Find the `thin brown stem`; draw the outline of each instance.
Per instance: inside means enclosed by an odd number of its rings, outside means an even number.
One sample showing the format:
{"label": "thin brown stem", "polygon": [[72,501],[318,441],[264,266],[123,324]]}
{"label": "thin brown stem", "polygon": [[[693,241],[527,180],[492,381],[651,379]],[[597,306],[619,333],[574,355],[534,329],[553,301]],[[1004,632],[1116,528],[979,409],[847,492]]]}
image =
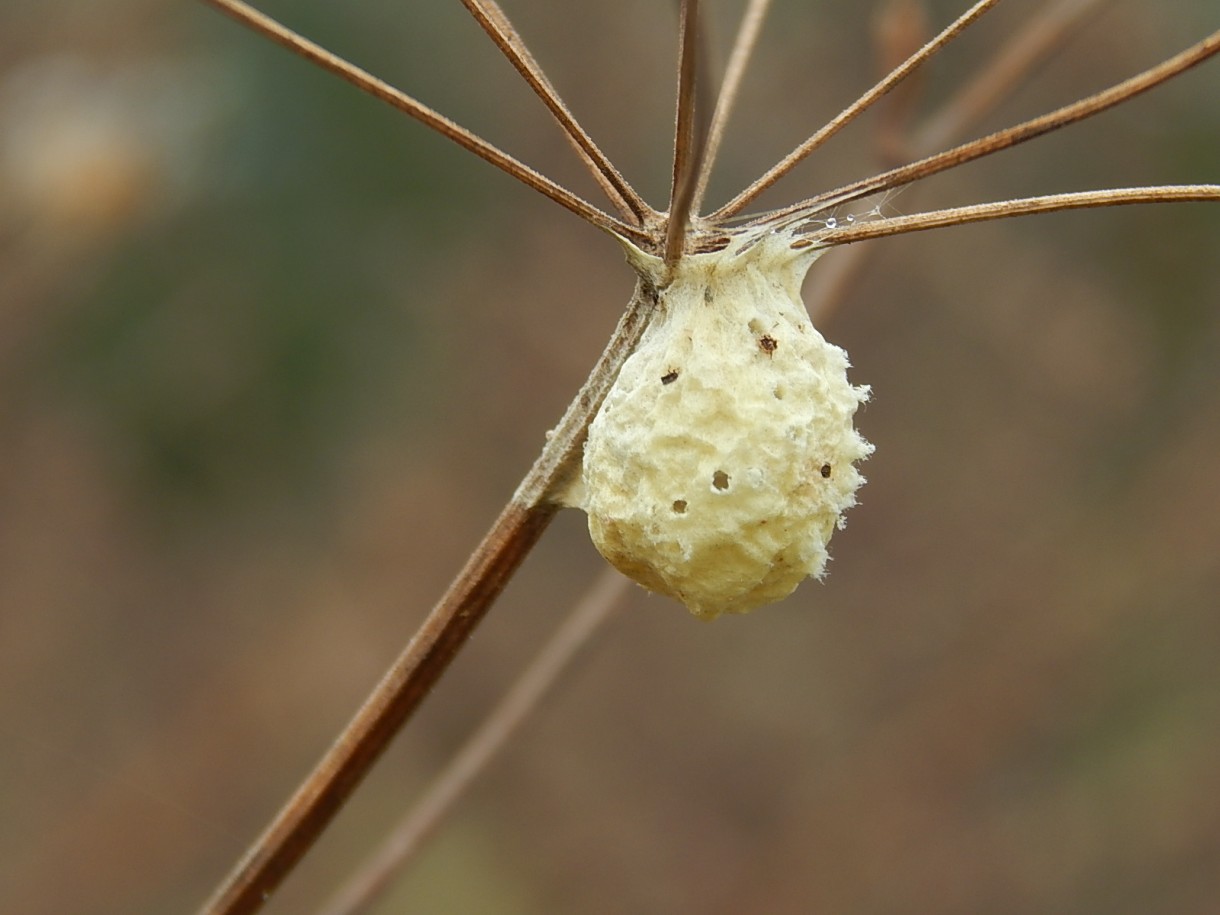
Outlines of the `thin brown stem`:
{"label": "thin brown stem", "polygon": [[634,350],[655,309],[657,290],[641,280],[610,342],[513,497],[462,570],[394,664],[326,754],[204,907],[200,915],[242,915],[258,911],[317,839],[448,666],[559,509],[555,497],[574,471],[591,421],[628,355]]}
{"label": "thin brown stem", "polygon": [[[632,352],[656,306],[657,290],[641,280],[609,347],[509,504],[422,627],[320,763],[202,911],[211,915],[256,912],[309,848],[441,675],[556,512],[556,496],[573,474],[587,427],[626,357]],[[1023,141],[1101,111],[1152,87],[1220,50],[1220,32],[1190,50],[1114,88],[1024,124],[755,220],[801,223],[826,206],[901,185]],[[214,6],[425,123],[603,229],[645,243],[651,239],[647,231],[614,219],[414,100],[339,59],[236,0],[206,0]],[[810,234],[810,244],[837,245],[942,226],[1072,208],[1181,200],[1220,200],[1220,185],[1141,188],[1033,198],[860,223],[834,231]],[[689,201],[682,207],[683,188],[694,185],[702,142],[695,142],[695,41],[698,0],[685,0],[683,34],[680,99],[667,259],[680,257],[690,212]],[[681,222],[682,234],[672,231]]]}
{"label": "thin brown stem", "polygon": [[1040,196],[945,209],[910,215],[855,222],[849,226],[819,235],[816,244],[834,246],[914,232],[992,220],[1067,210],[1124,205],[1177,202],[1220,202],[1220,185],[1180,185],[1111,189]]}
{"label": "thin brown stem", "polygon": [[1000,98],[1008,95],[1016,84],[1026,76],[1037,63],[1063,42],[1108,0],[1059,0],[1048,4],[1020,32],[1007,41],[977,77],[966,82],[961,90],[945,103],[937,113],[927,119],[910,143],[915,156],[926,155],[952,142],[972,123],[994,108]]}
{"label": "thin brown stem", "polygon": [[822,144],[885,95],[912,72],[941,49],[1000,0],[980,0],[976,4],[960,16],[944,30],[823,127],[724,206],[710,216],[711,220],[724,220],[740,212],[760,194],[789,172]]}
{"label": "thin brown stem", "polygon": [[253,30],[392,106],[444,136],[567,209],[593,226],[643,244],[650,242],[650,236],[639,228],[622,222],[590,204],[570,191],[405,93],[342,59],[239,0],[202,0]]}
{"label": "thin brown stem", "polygon": [[702,206],[713,167],[721,145],[726,127],[736,102],[742,80],[758,40],[771,0],[749,0],[737,32],[710,123],[706,148],[698,178],[691,208],[697,214]]}
{"label": "thin brown stem", "polygon": [[788,207],[755,217],[751,222],[784,222],[806,218],[839,205],[913,182],[1011,147],[1097,114],[1147,91],[1197,65],[1220,51],[1220,30],[1160,64],[1105,90],[1044,115],[915,162],[807,199]]}
{"label": "thin brown stem", "polygon": [[451,808],[523,724],[554,684],[620,606],[631,585],[631,581],[607,565],[518,679],[420,798],[363,866],[320,911],[317,915],[356,915],[367,910],[407,866]]}
{"label": "thin brown stem", "polygon": [[557,508],[546,504],[523,506],[514,502],[507,506],[447,592],[368,699],[315,768],[202,909],[208,915],[236,915],[257,912],[321,834],[441,674],[552,519]]}
{"label": "thin brown stem", "polygon": [[[982,117],[1000,103],[1041,60],[1058,46],[1091,13],[1107,0],[1052,0],[1020,31],[1009,39],[980,74],[932,115],[910,140],[900,136],[894,139],[894,146],[921,155],[951,142],[974,121]],[[851,245],[832,258],[824,258],[807,289],[807,303],[812,317],[823,302],[836,306],[879,249],[869,245]]]}
{"label": "thin brown stem", "polygon": [[592,176],[622,215],[636,225],[642,225],[655,214],[615,167],[575,118],[535,60],[518,32],[495,0],[461,0],[468,10],[518,72],[551,112],[568,136]]}
{"label": "thin brown stem", "polygon": [[697,177],[706,145],[706,119],[703,115],[704,105],[700,104],[700,31],[699,18],[700,0],[682,0],[681,11],[678,89],[671,197],[668,209],[664,255],[665,262],[672,265],[683,253],[691,217]]}

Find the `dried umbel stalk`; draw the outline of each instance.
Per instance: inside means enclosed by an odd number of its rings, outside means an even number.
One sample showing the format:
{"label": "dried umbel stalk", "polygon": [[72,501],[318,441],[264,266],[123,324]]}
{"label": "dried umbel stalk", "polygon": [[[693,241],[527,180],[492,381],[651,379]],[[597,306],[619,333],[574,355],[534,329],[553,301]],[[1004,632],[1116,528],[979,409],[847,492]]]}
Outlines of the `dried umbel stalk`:
{"label": "dried umbel stalk", "polygon": [[853,416],[869,391],[847,381],[848,356],[814,329],[800,297],[801,281],[823,248],[805,245],[792,232],[763,229],[742,232],[721,250],[690,255],[668,268],[664,262],[629,245],[628,260],[646,281],[658,286],[657,312],[634,353],[626,360],[589,429],[580,475],[564,500],[588,513],[592,542],[615,567],[647,588],[679,599],[697,616],[710,619],[724,613],[742,613],[788,596],[806,576],[820,576],[826,567],[828,543],[864,479],[853,465],[873,450],[853,427]]}
{"label": "dried umbel stalk", "polygon": [[818,336],[798,298],[799,279],[818,254],[834,245],[948,225],[1073,208],[1186,200],[1220,201],[1220,185],[1147,187],[1066,194],[836,224],[831,214],[844,205],[894,189],[1074,123],[1145,92],[1220,52],[1220,31],[1125,82],[1025,123],[749,219],[739,215],[764,191],[999,1],[980,0],[784,159],[717,211],[699,216],[707,173],[767,0],[749,0],[712,122],[704,125],[696,110],[698,0],[683,0],[673,188],[667,210],[656,211],[641,198],[574,119],[494,0],[461,0],[552,113],[619,216],[608,214],[426,106],[235,0],[205,0],[233,17],[426,124],[625,244],[638,274],[636,290],[606,350],[517,491],[438,604],[349,725],[203,910],[214,915],[256,911],[296,864],[437,680],[563,503],[587,509],[594,540],[611,561],[649,587],[683,599],[700,617],[742,611],[786,595],[804,576],[824,570],[826,544],[862,481],[853,464],[871,451],[851,423],[867,390],[850,385],[845,354]]}

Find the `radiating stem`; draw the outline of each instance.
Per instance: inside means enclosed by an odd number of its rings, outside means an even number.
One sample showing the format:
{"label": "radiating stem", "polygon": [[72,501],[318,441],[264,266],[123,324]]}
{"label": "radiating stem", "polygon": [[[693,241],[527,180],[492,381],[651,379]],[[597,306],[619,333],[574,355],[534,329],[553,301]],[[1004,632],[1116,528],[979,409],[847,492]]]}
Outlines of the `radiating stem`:
{"label": "radiating stem", "polygon": [[592,225],[642,244],[649,244],[650,235],[609,215],[518,160],[405,93],[328,51],[239,0],[203,0],[241,23],[366,92],[405,113],[559,204]]}
{"label": "radiating stem", "polygon": [[914,155],[923,156],[942,148],[961,134],[965,125],[977,121],[983,113],[992,110],[998,100],[1010,93],[1014,85],[1026,75],[1036,63],[1043,58],[1103,5],[1112,0],[1061,0],[1049,4],[1019,32],[1012,36],[976,77],[965,82],[960,90],[933,116],[922,125],[911,142]]}
{"label": "radiating stem", "polygon": [[822,144],[881,98],[997,3],[1000,0],[981,0],[868,91],[729,202],[710,216],[711,220],[721,220],[729,218],[740,212],[761,193],[785,175]]}
{"label": "radiating stem", "polygon": [[914,182],[960,165],[995,153],[1080,121],[1113,107],[1157,86],[1206,60],[1220,51],[1220,30],[1205,39],[1165,61],[1110,88],[1041,116],[910,164],[850,184],[769,213],[754,217],[753,222],[780,222],[790,219],[802,219],[842,204]]}
{"label": "radiating stem", "polygon": [[1183,185],[1128,188],[1048,195],[945,209],[903,216],[857,221],[846,227],[818,235],[816,244],[834,246],[914,232],[992,220],[1075,209],[1125,205],[1176,202],[1220,202],[1220,185]]}
{"label": "radiating stem", "polygon": [[771,0],[750,0],[738,29],[710,123],[706,148],[698,178],[691,208],[697,214],[701,209],[712,170],[747,67],[758,40]]}
{"label": "radiating stem", "polygon": [[575,118],[535,60],[516,29],[495,0],[461,0],[468,10],[539,98],[543,101],[564,130],[594,178],[617,208],[636,225],[643,225],[647,219],[656,215],[618,171]]}
{"label": "radiating stem", "polygon": [[700,93],[700,29],[699,20],[700,0],[682,0],[681,11],[678,91],[671,196],[668,209],[664,253],[665,263],[672,265],[683,253],[690,223],[697,179],[706,146],[706,116],[698,97]]}

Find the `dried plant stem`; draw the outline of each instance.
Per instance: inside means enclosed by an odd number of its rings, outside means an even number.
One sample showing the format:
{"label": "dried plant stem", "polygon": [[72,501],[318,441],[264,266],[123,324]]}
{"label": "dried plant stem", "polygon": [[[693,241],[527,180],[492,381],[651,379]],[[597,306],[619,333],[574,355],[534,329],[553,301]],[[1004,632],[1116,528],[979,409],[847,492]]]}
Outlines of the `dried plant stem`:
{"label": "dried plant stem", "polygon": [[[919,127],[911,139],[904,134],[882,136],[882,151],[892,148],[906,151],[904,158],[922,157],[956,140],[971,124],[991,111],[1009,95],[1043,58],[1068,37],[1069,33],[1108,0],[1053,0],[1042,8],[1038,15],[1006,42],[975,78],[968,81],[962,91],[950,98]],[[816,302],[838,303],[879,248],[865,245],[851,245],[834,257],[825,259],[812,279],[807,296],[811,312]]]}
{"label": "dried plant stem", "polygon": [[976,222],[1066,210],[1124,205],[1175,202],[1220,202],[1220,185],[1184,185],[1176,186],[1142,187],[1049,195],[945,209],[910,215],[855,222],[849,227],[819,236],[817,244],[834,246],[937,228],[963,225]]}
{"label": "dried plant stem", "polygon": [[567,482],[582,447],[587,428],[628,355],[633,351],[655,310],[657,291],[641,281],[603,354],[514,495],[450,587],[379,684],[308,777],[201,910],[201,915],[241,915],[257,911],[313,844],[444,671],[559,509],[552,496]]}
{"label": "dried plant stem", "polygon": [[621,605],[632,583],[608,565],[505,695],[416,803],[359,871],[319,910],[318,915],[354,915],[365,911],[409,863],[446,814],[534,710],[566,669]]}
{"label": "dried plant stem", "polygon": [[[628,355],[633,351],[657,306],[658,291],[641,279],[607,349],[513,497],[444,596],[334,745],[202,910],[207,915],[256,912],[314,842],[445,670],[557,511],[557,495],[576,471],[587,428]],[[708,106],[695,103],[700,86],[698,44],[699,0],[683,0],[673,189],[662,240],[660,217],[639,200],[571,116],[494,0],[463,0],[558,119],[599,182],[629,222],[616,219],[414,99],[294,33],[238,0],[205,0],[213,6],[309,60],[401,110],[558,203],[595,226],[654,251],[662,249],[671,266],[684,253],[699,185],[706,145],[702,117]],[[1220,51],[1219,32],[1166,62],[1103,92],[1006,130],[751,220],[752,225],[805,225],[809,243],[828,246],[970,222],[1075,208],[1181,200],[1220,200],[1220,185],[1138,188],[1045,196],[868,221],[825,231],[814,219],[827,208],[918,180],[1083,119],[1144,92]],[[982,0],[766,175],[697,228],[731,217],[792,166],[879,98],[998,0]]]}
{"label": "dried plant stem", "polygon": [[700,212],[713,166],[721,145],[726,127],[734,107],[744,75],[758,40],[771,0],[750,0],[743,14],[717,98],[715,109],[711,118],[705,152],[699,174],[691,207],[692,212],[696,214]]}
{"label": "dried plant stem", "polygon": [[914,182],[973,160],[987,156],[1097,114],[1151,89],[1197,65],[1220,51],[1220,30],[1165,61],[1110,88],[1041,116],[915,162],[807,199],[755,219],[782,222],[786,217],[805,218],[842,204]]}
{"label": "dried plant stem", "polygon": [[597,208],[565,188],[427,106],[364,70],[347,62],[239,0],[203,0],[246,26],[412,117],[535,190],[541,193],[597,228],[620,235],[641,244],[647,244],[651,236],[637,226],[629,225]]}
{"label": "dried plant stem", "polygon": [[622,215],[636,225],[642,225],[658,215],[644,201],[619,172],[574,117],[531,54],[513,25],[495,0],[461,0],[468,10],[526,82],[552,113],[574,145],[593,177]]}
{"label": "dried plant stem", "polygon": [[504,510],[457,578],[405,649],[317,766],[201,910],[210,915],[235,915],[257,911],[312,845],[448,665],[460,647],[553,517],[555,508],[543,504],[527,508],[513,502]]}
{"label": "dried plant stem", "polygon": [[710,217],[713,221],[727,219],[740,212],[760,194],[789,172],[817,148],[886,94],[998,2],[1000,0],[980,0],[929,42],[763,175]]}
{"label": "dried plant stem", "polygon": [[707,124],[703,106],[697,96],[704,81],[700,79],[700,31],[699,18],[700,0],[681,0],[679,71],[671,196],[667,216],[664,250],[664,261],[671,266],[684,253],[695,193],[696,182],[706,148]]}
{"label": "dried plant stem", "polygon": [[966,127],[993,109],[1036,64],[1067,38],[1103,5],[1112,0],[1060,0],[1049,4],[1020,31],[1004,44],[977,77],[965,82],[961,90],[924,122],[911,141],[911,150],[915,156],[927,155],[954,141]]}

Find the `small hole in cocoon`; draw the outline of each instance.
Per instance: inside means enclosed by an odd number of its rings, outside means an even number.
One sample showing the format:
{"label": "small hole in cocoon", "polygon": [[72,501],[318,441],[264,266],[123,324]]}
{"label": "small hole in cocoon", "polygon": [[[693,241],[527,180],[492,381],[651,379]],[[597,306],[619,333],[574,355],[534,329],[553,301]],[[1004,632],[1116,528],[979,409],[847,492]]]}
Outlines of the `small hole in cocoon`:
{"label": "small hole in cocoon", "polygon": [[682,514],[686,512],[687,508],[687,501],[680,499],[674,501],[672,505],[673,510],[675,513]]}
{"label": "small hole in cocoon", "polygon": [[716,470],[713,475],[712,482],[715,489],[723,491],[729,489],[730,476],[722,470]]}

